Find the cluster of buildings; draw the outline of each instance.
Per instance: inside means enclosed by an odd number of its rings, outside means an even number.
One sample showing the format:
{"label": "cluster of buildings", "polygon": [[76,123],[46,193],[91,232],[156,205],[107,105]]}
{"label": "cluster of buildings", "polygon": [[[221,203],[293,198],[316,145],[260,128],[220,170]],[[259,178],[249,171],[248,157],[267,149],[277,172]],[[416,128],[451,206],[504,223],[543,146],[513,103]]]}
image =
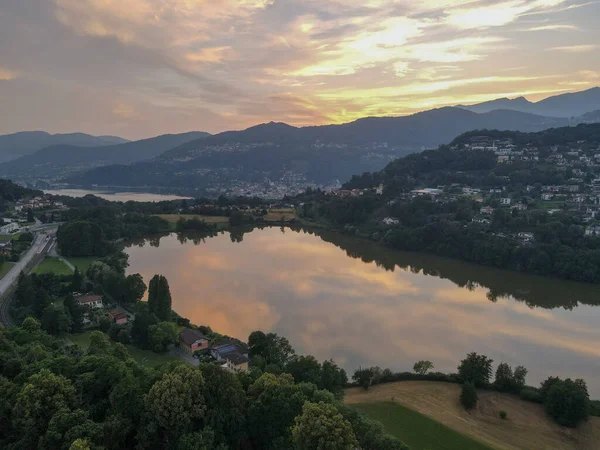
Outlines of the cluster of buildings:
{"label": "cluster of buildings", "polygon": [[199,353],[197,352],[209,354],[214,360],[218,361],[223,369],[234,372],[241,371],[248,371],[249,367],[248,348],[245,344],[229,339],[223,339],[211,345],[208,338],[198,330],[189,328],[184,328],[179,335],[179,347],[192,356]]}
{"label": "cluster of buildings", "polygon": [[[211,345],[208,338],[198,330],[189,328],[184,328],[179,334],[178,339],[179,347],[190,355],[195,356],[202,353],[210,355],[214,360],[218,361],[222,368],[233,372],[249,370],[248,347],[243,343],[229,339],[223,339]],[[76,300],[80,305],[88,307],[89,311],[96,309],[101,309],[105,308],[102,296],[98,295],[83,295],[79,293],[74,293]],[[118,325],[124,325],[133,320],[133,316],[122,308],[118,307],[107,311],[108,315],[112,322]],[[89,312],[84,313],[84,324],[91,324]]]}

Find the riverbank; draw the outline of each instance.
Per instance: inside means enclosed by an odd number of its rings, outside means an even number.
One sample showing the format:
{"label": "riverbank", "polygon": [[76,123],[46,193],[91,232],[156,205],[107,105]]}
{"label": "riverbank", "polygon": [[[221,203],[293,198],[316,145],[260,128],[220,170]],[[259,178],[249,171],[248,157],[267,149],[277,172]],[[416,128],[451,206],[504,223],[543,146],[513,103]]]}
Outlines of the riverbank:
{"label": "riverbank", "polygon": [[[382,421],[388,432],[405,441],[414,450],[428,448],[432,450],[455,448],[444,445],[439,441],[439,446],[424,447],[418,442],[411,444],[413,430],[405,430],[399,423],[406,415],[402,408],[395,408],[396,403],[409,408],[455,431],[493,448],[512,450],[600,450],[600,418],[590,417],[588,421],[575,429],[561,427],[552,421],[545,413],[541,405],[523,401],[516,396],[490,391],[478,391],[479,403],[473,412],[466,412],[459,402],[460,386],[456,384],[425,381],[403,381],[374,386],[367,391],[361,388],[351,388],[346,390],[345,403],[357,407],[374,419]],[[501,409],[508,413],[508,420],[503,420],[498,416]]]}

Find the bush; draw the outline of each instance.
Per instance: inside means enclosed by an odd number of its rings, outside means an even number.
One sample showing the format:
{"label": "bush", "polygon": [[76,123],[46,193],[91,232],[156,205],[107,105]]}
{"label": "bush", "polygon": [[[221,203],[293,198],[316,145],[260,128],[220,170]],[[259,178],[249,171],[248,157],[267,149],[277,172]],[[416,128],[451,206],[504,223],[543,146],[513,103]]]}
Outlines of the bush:
{"label": "bush", "polygon": [[500,418],[504,420],[506,420],[508,416],[507,412],[503,410],[500,410],[499,413]]}
{"label": "bush", "polygon": [[537,403],[543,403],[543,398],[541,393],[538,389],[531,387],[525,387],[520,391],[519,395],[522,400]]}
{"label": "bush", "polygon": [[580,379],[574,381],[570,379],[554,381],[547,394],[544,405],[547,413],[556,420],[557,423],[563,426],[575,427],[581,422],[587,419],[589,415],[591,407],[587,387],[584,381]]}
{"label": "bush", "polygon": [[590,402],[590,415],[593,416],[600,417],[600,400],[594,400]]}
{"label": "bush", "polygon": [[466,410],[472,410],[476,406],[478,401],[478,397],[476,389],[474,384],[470,382],[465,382],[462,386],[461,394],[460,397],[460,401],[463,406]]}

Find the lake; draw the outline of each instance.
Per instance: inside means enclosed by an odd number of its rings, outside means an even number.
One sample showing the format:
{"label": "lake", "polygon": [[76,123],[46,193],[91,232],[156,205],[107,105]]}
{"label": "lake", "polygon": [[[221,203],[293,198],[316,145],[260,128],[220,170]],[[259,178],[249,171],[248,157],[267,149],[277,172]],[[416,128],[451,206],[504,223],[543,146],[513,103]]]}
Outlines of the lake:
{"label": "lake", "polygon": [[592,398],[600,398],[600,287],[497,270],[427,255],[391,251],[370,242],[330,232],[264,228],[245,233],[238,231],[205,238],[173,234],[144,241],[126,248],[130,264],[128,273],[141,273],[147,283],[154,274],[164,274],[169,281],[173,299],[173,309],[196,324],[208,325],[216,331],[245,340],[253,330],[272,331],[286,336],[299,354],[311,354],[320,360],[332,358],[350,373],[359,366],[376,365],[396,371],[411,371],[414,362],[421,359],[431,360],[440,372],[454,372],[462,358],[469,352],[483,353],[494,359],[496,367],[500,361],[529,368],[528,383],[535,385],[550,375],[586,379]]}
{"label": "lake", "polygon": [[111,201],[125,202],[129,201],[144,202],[156,202],[190,198],[173,195],[147,193],[135,192],[113,192],[98,190],[72,189],[57,189],[55,190],[44,190],[44,193],[52,195],[76,197],[83,197],[87,195],[93,195]]}

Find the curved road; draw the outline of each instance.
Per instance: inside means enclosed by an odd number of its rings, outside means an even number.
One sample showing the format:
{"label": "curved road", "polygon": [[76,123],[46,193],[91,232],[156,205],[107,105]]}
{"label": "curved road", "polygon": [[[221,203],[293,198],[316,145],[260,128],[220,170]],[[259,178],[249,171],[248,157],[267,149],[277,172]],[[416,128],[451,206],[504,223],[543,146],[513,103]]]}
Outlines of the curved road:
{"label": "curved road", "polygon": [[21,272],[26,270],[29,263],[37,256],[41,259],[48,251],[54,242],[55,230],[49,230],[47,234],[37,233],[32,245],[22,257],[0,281],[0,298],[2,302],[0,305],[0,319],[5,326],[10,326],[11,324],[7,313],[9,298],[5,296],[6,292],[10,289],[17,280]]}

